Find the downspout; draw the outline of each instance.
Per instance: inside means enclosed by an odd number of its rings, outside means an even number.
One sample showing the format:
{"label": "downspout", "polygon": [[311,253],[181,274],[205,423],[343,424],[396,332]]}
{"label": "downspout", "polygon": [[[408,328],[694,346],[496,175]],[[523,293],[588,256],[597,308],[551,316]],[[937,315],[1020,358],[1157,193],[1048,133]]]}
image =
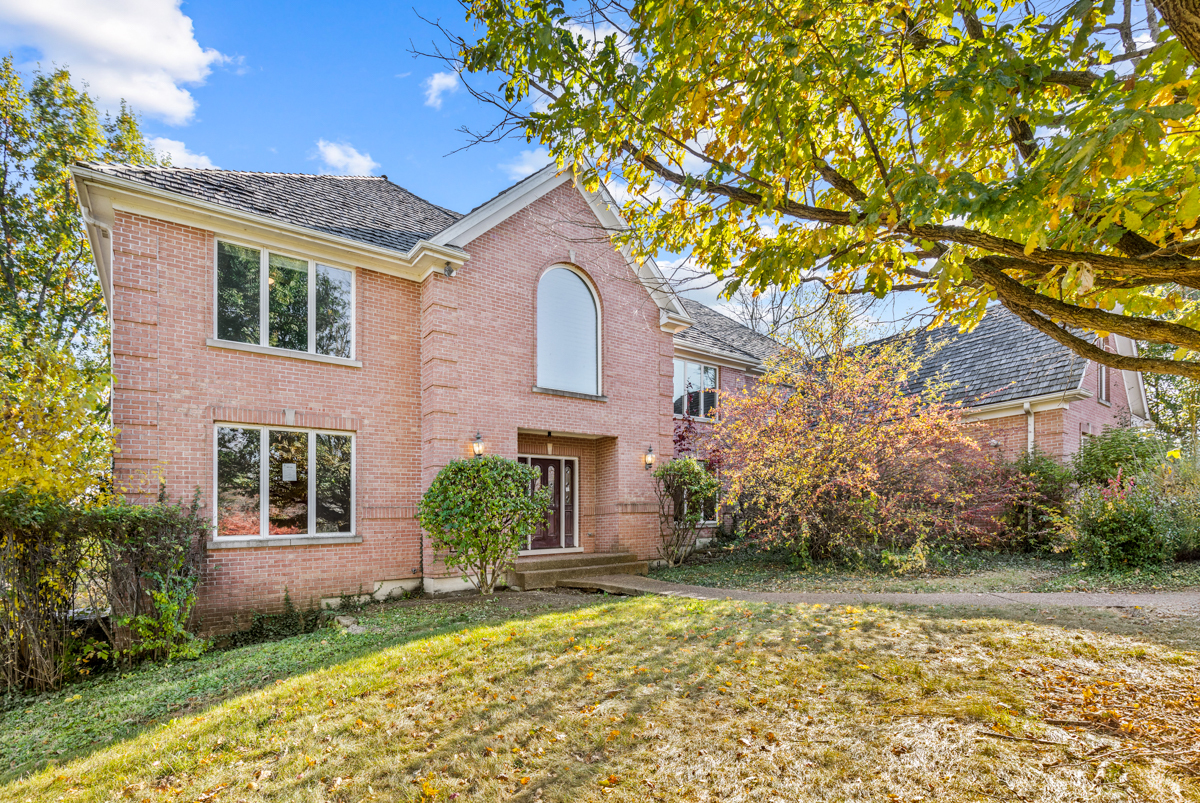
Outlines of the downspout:
{"label": "downspout", "polygon": [[[1027,427],[1027,453],[1032,456],[1035,446],[1035,437],[1034,414],[1030,402],[1025,402],[1022,407],[1026,417]],[[1026,534],[1031,536],[1033,529],[1033,505],[1026,505]]]}
{"label": "downspout", "polygon": [[1033,454],[1035,447],[1035,436],[1034,413],[1029,402],[1025,402],[1023,406],[1023,410],[1025,414],[1027,423],[1027,444],[1026,449],[1028,453]]}
{"label": "downspout", "polygon": [[[100,260],[93,252],[93,261],[97,268],[97,272],[100,279],[105,303],[109,335],[108,372],[109,376],[108,415],[108,426],[111,432],[114,427],[113,417],[115,389],[115,376],[114,365],[115,361],[113,332],[114,326],[113,305],[113,233],[111,227],[94,218],[80,196],[79,208],[85,223],[94,227],[100,231],[106,244],[104,256],[108,266],[108,286],[105,285],[105,271],[100,269]],[[115,489],[116,465],[115,466],[116,450],[110,456],[109,469],[114,480],[113,485]],[[113,440],[115,445],[115,434]]]}

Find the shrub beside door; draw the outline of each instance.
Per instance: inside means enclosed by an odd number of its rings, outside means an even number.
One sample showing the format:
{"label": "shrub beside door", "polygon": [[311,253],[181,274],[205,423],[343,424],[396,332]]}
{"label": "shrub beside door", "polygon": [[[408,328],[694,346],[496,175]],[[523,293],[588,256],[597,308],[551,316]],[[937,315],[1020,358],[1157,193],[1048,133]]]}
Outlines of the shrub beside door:
{"label": "shrub beside door", "polygon": [[544,520],[550,505],[550,491],[544,488],[532,490],[539,475],[535,469],[498,455],[486,455],[471,459],[451,462],[440,471],[418,505],[418,519],[446,567],[463,571],[463,581],[473,583],[482,595],[490,595],[503,572],[512,568],[519,552]]}

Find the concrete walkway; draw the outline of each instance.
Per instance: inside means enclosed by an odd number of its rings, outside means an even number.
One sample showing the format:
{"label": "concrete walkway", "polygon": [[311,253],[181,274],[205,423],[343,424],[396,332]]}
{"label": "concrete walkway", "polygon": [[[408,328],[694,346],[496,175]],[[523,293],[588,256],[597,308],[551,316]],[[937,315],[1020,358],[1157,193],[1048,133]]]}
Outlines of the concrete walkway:
{"label": "concrete walkway", "polygon": [[708,600],[732,600],[754,602],[845,605],[868,603],[929,606],[938,605],[996,607],[1023,605],[1062,607],[1152,609],[1161,614],[1180,616],[1200,617],[1200,592],[1105,593],[1079,592],[1036,593],[1032,592],[997,593],[950,592],[946,593],[843,593],[760,592],[679,584],[633,575],[604,575],[560,581],[559,586],[603,591],[623,595],[651,594]]}

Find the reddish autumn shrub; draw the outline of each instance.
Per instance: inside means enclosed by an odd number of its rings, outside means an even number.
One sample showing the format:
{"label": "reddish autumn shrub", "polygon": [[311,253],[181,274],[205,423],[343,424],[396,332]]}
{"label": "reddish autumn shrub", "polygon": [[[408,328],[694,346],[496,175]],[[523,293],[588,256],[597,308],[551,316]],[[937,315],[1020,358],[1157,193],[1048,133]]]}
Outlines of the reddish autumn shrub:
{"label": "reddish autumn shrub", "polygon": [[748,536],[767,548],[786,550],[798,564],[820,559],[875,560],[904,567],[923,566],[927,548],[934,545],[994,545],[1005,536],[999,519],[1011,503],[1020,480],[981,448],[971,425],[963,422],[960,407],[943,402],[940,386],[913,387],[919,363],[903,339],[859,348],[833,349],[819,359],[787,351],[761,380],[743,396],[725,396],[714,436],[720,448],[729,496],[738,500]]}

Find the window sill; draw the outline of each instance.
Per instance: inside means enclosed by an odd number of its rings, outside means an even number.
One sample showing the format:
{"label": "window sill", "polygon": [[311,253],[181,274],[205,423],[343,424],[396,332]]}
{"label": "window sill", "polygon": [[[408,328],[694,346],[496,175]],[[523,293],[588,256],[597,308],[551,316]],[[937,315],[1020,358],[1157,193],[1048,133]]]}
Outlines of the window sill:
{"label": "window sill", "polygon": [[1098,403],[1107,407],[1111,407],[1112,405],[1111,401],[1103,399],[1098,398],[1097,401]]}
{"label": "window sill", "polygon": [[362,368],[361,361],[347,358],[303,352],[266,346],[207,338],[206,345],[210,347],[261,354],[342,366]]}
{"label": "window sill", "polygon": [[536,393],[601,402],[608,402],[608,396],[581,393],[573,391],[561,390],[541,387],[536,385],[532,387],[532,392]]}
{"label": "window sill", "polygon": [[264,536],[218,536],[210,538],[207,542],[207,549],[212,550],[247,548],[304,546],[344,544],[354,544],[363,542],[361,535],[345,534],[332,534],[330,535],[286,535]]}
{"label": "window sill", "polygon": [[715,417],[693,416],[686,416],[682,414],[673,414],[673,418],[676,420],[683,420],[690,417],[693,421],[707,423],[715,423],[717,419]]}

